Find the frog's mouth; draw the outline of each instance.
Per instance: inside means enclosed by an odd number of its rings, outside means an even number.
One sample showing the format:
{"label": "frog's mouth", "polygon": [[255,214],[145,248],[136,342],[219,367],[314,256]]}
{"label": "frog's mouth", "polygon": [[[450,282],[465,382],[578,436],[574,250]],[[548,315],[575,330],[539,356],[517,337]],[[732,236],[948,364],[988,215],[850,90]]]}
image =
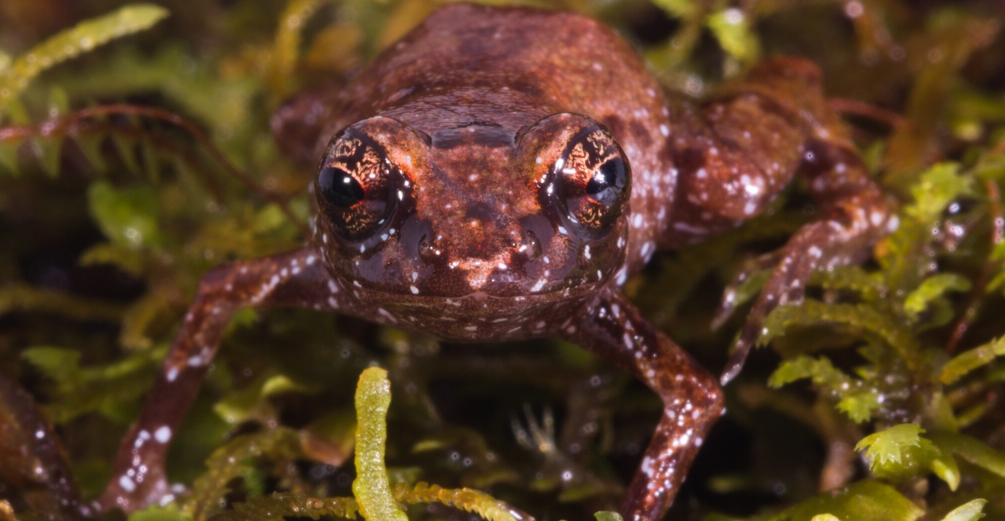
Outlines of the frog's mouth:
{"label": "frog's mouth", "polygon": [[375,288],[358,291],[357,299],[401,310],[409,310],[446,311],[448,315],[453,315],[452,311],[459,309],[484,311],[474,312],[475,315],[501,313],[508,313],[514,310],[580,299],[588,297],[610,281],[606,280],[597,280],[576,284],[563,284],[559,281],[554,282],[554,287],[538,292],[528,292],[521,285],[515,284],[500,285],[490,284],[481,289],[450,295],[393,291]]}

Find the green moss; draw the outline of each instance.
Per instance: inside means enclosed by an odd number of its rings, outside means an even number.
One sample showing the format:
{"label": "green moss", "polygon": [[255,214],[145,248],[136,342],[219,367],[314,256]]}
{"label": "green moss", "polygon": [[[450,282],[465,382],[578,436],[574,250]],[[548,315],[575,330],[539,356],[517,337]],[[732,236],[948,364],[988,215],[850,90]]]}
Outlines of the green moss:
{"label": "green moss", "polygon": [[387,379],[387,372],[378,368],[369,368],[361,375],[356,396],[356,406],[359,418],[356,434],[356,455],[355,460],[357,475],[352,488],[362,515],[367,519],[407,521],[407,517],[392,497],[384,461],[385,444],[387,436],[385,419],[390,402],[390,383]]}
{"label": "green moss", "polygon": [[[768,319],[761,350],[727,392],[729,417],[709,438],[671,515],[675,519],[829,520],[1005,518],[1005,449],[1000,398],[1005,392],[1005,328],[1000,320],[1005,274],[1001,192],[1005,180],[1002,19],[978,1],[744,2],[673,0],[539,0],[533,4],[577,9],[602,19],[636,42],[666,85],[700,95],[764,54],[797,53],[819,62],[835,105],[846,112],[866,161],[898,206],[899,227],[861,265],[816,273],[803,304],[779,307]],[[52,15],[60,0],[2,0],[0,18],[0,372],[30,391],[64,438],[66,459],[86,496],[99,492],[110,475],[109,458],[148,387],[203,272],[216,264],[296,248],[312,209],[305,187],[313,169],[281,155],[268,119],[291,94],[342,80],[438,5],[434,0],[292,0],[287,2],[163,0],[161,8],[106,0],[80,0]],[[195,409],[172,446],[170,477],[188,487],[172,505],[137,512],[131,520],[267,519],[365,515],[373,496],[396,518],[448,519],[453,506],[495,520],[508,519],[514,505],[543,519],[611,519],[662,406],[655,396],[594,356],[570,356],[570,346],[551,341],[460,349],[431,339],[302,310],[245,311],[235,317]],[[763,215],[714,240],[660,255],[624,289],[649,318],[709,367],[716,370],[765,279],[763,256],[815,216],[798,182]],[[0,518],[34,519],[26,505],[56,501],[50,492],[0,476]],[[352,421],[353,380],[372,364],[388,368],[391,381],[370,389],[368,401],[386,402]],[[522,431],[522,411],[547,411],[555,425]],[[0,449],[0,460],[30,472],[30,465]],[[368,464],[357,474],[348,462],[354,447]],[[12,413],[4,421],[31,433]]]}
{"label": "green moss", "polygon": [[37,45],[12,61],[6,53],[0,53],[0,112],[25,89],[39,73],[115,39],[138,32],[146,30],[168,15],[168,11],[160,7],[147,4],[136,4],[124,7],[108,15],[88,20]]}

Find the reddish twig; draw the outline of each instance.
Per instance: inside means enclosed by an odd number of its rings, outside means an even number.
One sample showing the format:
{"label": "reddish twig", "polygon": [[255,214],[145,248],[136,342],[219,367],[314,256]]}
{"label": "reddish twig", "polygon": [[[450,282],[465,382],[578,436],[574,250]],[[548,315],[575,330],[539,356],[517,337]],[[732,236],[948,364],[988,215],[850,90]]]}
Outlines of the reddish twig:
{"label": "reddish twig", "polygon": [[114,104],[82,109],[64,117],[46,121],[36,126],[14,125],[0,128],[0,141],[16,141],[38,136],[47,137],[78,132],[90,119],[113,115],[137,116],[168,123],[178,127],[190,135],[207,150],[214,159],[234,178],[244,185],[248,190],[269,202],[276,204],[281,210],[301,231],[305,238],[310,236],[308,228],[289,208],[285,201],[263,187],[234,165],[212,142],[209,138],[198,126],[177,114],[158,108],[121,104]]}
{"label": "reddish twig", "polygon": [[901,115],[889,110],[873,105],[856,100],[841,98],[829,98],[830,107],[835,111],[844,114],[853,114],[881,122],[895,129],[901,128],[907,125],[908,121]]}

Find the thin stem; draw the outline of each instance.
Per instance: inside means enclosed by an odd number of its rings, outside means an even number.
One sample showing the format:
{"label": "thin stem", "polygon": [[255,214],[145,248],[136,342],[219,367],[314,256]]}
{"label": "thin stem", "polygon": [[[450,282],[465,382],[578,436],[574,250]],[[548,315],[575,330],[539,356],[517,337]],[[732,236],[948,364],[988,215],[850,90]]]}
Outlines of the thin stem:
{"label": "thin stem", "polygon": [[46,137],[77,133],[90,119],[113,115],[137,116],[164,122],[177,126],[189,134],[208,151],[213,158],[234,178],[251,191],[266,201],[277,205],[281,210],[300,230],[304,237],[309,237],[310,233],[306,224],[294,214],[282,198],[266,189],[234,165],[197,125],[177,114],[163,109],[123,104],[114,104],[82,109],[64,117],[46,121],[36,126],[14,125],[0,128],[0,142],[9,141],[18,141],[37,136]]}

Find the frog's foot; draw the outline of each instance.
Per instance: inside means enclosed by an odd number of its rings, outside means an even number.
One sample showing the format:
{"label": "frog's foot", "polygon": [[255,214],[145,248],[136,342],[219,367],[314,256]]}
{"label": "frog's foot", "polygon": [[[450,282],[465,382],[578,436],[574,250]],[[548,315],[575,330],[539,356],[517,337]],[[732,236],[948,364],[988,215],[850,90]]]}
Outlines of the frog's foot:
{"label": "frog's foot", "polygon": [[[814,270],[860,262],[876,240],[895,229],[898,222],[896,216],[892,215],[881,192],[874,185],[861,181],[867,178],[860,160],[847,149],[832,147],[821,141],[810,141],[804,153],[802,174],[807,177],[813,192],[845,192],[823,208],[824,218],[801,228],[779,252],[777,264],[755,303],[731,352],[720,380],[724,385],[739,373],[748,354],[762,333],[765,320],[776,307],[788,304],[797,304],[803,300],[806,284]],[[861,170],[860,174],[851,177],[845,174],[846,169]],[[849,178],[860,184],[847,183]]]}
{"label": "frog's foot", "polygon": [[763,332],[763,325],[767,317],[776,307],[787,304],[798,304],[803,300],[806,284],[814,269],[852,262],[849,256],[842,256],[846,246],[839,239],[851,236],[847,230],[832,221],[810,223],[793,236],[781,251],[782,255],[755,303],[738,338],[731,351],[721,377],[721,382],[724,386],[739,373],[749,352]]}
{"label": "frog's foot", "polygon": [[724,325],[738,307],[747,302],[754,296],[747,293],[747,284],[763,288],[761,281],[770,275],[770,271],[778,265],[786,252],[785,247],[744,261],[732,280],[725,287],[719,306],[711,321],[711,329],[716,330]]}

